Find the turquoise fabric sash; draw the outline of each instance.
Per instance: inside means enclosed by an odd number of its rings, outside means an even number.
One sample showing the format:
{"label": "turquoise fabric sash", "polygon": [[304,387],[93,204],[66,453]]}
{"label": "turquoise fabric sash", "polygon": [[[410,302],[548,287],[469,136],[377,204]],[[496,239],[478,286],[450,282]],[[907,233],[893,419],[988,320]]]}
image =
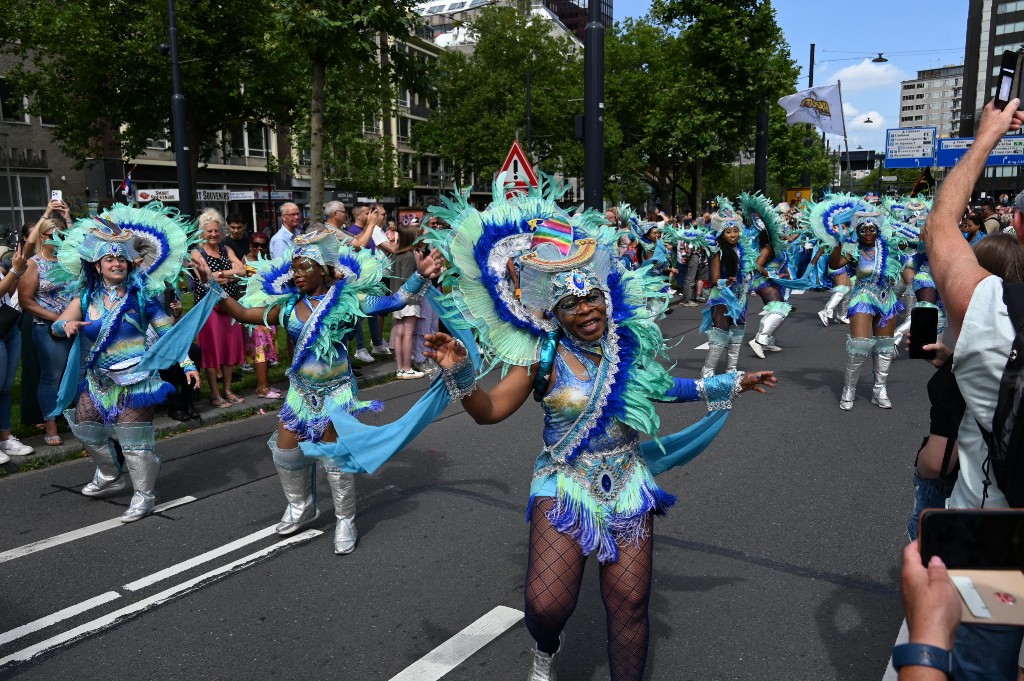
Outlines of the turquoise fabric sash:
{"label": "turquoise fabric sash", "polygon": [[[132,368],[132,372],[147,372],[166,368],[185,359],[192,342],[212,311],[219,298],[213,295],[207,295],[146,351],[138,364]],[[80,330],[75,336],[58,392],[55,409],[47,417],[56,418],[72,403],[78,390],[81,367],[81,357],[82,333]]]}

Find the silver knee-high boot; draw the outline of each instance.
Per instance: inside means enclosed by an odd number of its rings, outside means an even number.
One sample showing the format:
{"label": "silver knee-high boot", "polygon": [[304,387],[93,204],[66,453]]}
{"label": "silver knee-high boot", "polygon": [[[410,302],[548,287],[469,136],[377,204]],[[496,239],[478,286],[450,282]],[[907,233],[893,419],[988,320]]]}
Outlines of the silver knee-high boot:
{"label": "silver knee-high boot", "polygon": [[330,486],[337,520],[334,539],[334,550],[336,554],[341,555],[350,553],[354,550],[357,539],[357,532],[354,524],[356,505],[354,478],[353,474],[344,472],[338,468],[324,466]]}
{"label": "silver knee-high boot", "polygon": [[766,314],[760,321],[758,330],[753,339],[749,342],[749,346],[758,357],[763,359],[765,350],[776,352],[782,350],[775,345],[775,335],[793,308],[789,303],[772,301],[765,306]]}
{"label": "silver knee-high boot", "polygon": [[127,511],[119,519],[126,523],[135,521],[151,514],[156,504],[155,487],[161,462],[154,452],[155,438],[153,423],[116,424],[112,427],[123,452],[127,469],[135,490]]}
{"label": "silver knee-high boot", "polygon": [[557,681],[557,674],[556,659],[562,648],[564,643],[564,633],[559,636],[559,648],[555,652],[550,654],[540,651],[535,645],[532,651],[532,659],[531,666],[527,681]]}
{"label": "silver knee-high boot", "polygon": [[74,409],[68,409],[64,413],[72,432],[83,444],[96,468],[92,480],[82,488],[81,493],[87,497],[100,498],[114,495],[127,489],[127,481],[123,475],[113,444],[109,438],[109,428],[99,422],[75,422]]}
{"label": "silver knee-high boot", "polygon": [[857,381],[863,364],[867,357],[872,353],[874,346],[873,338],[858,338],[848,337],[847,344],[848,359],[844,374],[844,383],[840,401],[840,408],[844,410],[852,410],[855,397]]}
{"label": "silver knee-high boot", "polygon": [[316,500],[316,464],[302,455],[300,447],[284,450],[277,447],[277,437],[275,433],[268,442],[274,462],[288,505],[276,531],[279,535],[290,535],[319,516]]}
{"label": "silver knee-high boot", "polygon": [[843,300],[845,296],[850,290],[848,286],[840,285],[833,287],[833,292],[824,308],[817,313],[818,316],[823,325],[827,327],[836,314],[836,309]]}
{"label": "silver knee-high boot", "polygon": [[917,303],[916,296],[912,288],[912,285],[908,285],[907,289],[902,296],[902,301],[904,305],[906,314],[904,321],[897,327],[894,333],[894,347],[898,349],[903,344],[903,340],[906,334],[910,331],[911,325],[911,313]]}
{"label": "silver knee-high boot", "polygon": [[707,378],[714,375],[717,364],[726,347],[729,345],[729,333],[716,328],[712,328],[707,331],[709,345],[704,365],[701,371],[702,378]]}
{"label": "silver knee-high boot", "polygon": [[892,404],[887,395],[887,382],[892,361],[895,353],[892,337],[874,337],[874,383],[872,397],[872,403],[883,409],[892,409]]}
{"label": "silver knee-high boot", "polygon": [[736,371],[741,347],[745,331],[745,325],[743,326],[735,326],[731,328],[729,333],[730,337],[730,341],[728,349],[726,372]]}

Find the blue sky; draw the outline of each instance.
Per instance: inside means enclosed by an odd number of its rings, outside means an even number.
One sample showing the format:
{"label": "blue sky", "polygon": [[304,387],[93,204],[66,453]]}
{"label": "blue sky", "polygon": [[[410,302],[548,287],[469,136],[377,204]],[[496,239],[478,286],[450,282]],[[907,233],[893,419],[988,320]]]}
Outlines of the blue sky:
{"label": "blue sky", "polygon": [[[856,2],[829,0],[774,0],[777,21],[801,70],[800,88],[806,88],[810,43],[816,43],[814,85],[824,85],[841,80],[850,148],[885,150],[885,129],[898,127],[900,81],[915,78],[918,70],[963,63],[968,2],[964,0],[931,0],[927,2],[899,0],[860,0]],[[613,0],[615,20],[643,16],[649,9],[651,0]],[[877,65],[869,61],[879,52],[883,52],[890,62]],[[841,137],[832,142],[841,144]]]}

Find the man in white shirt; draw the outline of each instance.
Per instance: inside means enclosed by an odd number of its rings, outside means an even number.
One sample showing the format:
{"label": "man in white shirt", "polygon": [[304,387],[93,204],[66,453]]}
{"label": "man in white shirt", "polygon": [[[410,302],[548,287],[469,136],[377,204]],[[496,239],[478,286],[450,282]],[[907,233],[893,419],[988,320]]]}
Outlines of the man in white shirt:
{"label": "man in white shirt", "polygon": [[300,232],[301,212],[298,206],[291,202],[280,205],[281,227],[273,236],[270,241],[269,248],[271,258],[281,258],[292,248],[295,236]]}

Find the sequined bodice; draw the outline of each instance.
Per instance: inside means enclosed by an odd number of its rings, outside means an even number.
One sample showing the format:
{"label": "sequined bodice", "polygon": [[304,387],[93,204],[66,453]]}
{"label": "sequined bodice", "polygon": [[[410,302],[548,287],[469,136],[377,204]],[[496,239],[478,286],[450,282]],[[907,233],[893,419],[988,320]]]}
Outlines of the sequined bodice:
{"label": "sequined bodice", "polygon": [[[349,359],[346,346],[342,339],[338,338],[336,343],[337,355],[329,362],[317,357],[312,351],[297,370],[299,376],[311,382],[329,384],[347,376],[349,372]],[[286,327],[290,338],[294,343],[299,339],[305,323],[300,320],[297,313],[300,306],[311,312],[313,312],[307,304],[307,300],[304,296],[298,300],[288,317]]]}
{"label": "sequined bodice", "polygon": [[[577,377],[561,355],[561,349],[566,347],[563,343],[555,356],[555,375],[553,388],[542,400],[545,416],[544,430],[543,434],[545,446],[553,446],[566,434],[584,409],[590,396],[597,387],[594,377],[597,372],[597,364],[581,353],[572,353],[587,370],[589,375],[585,380]],[[592,451],[608,451],[636,441],[638,437],[636,431],[613,419],[607,430],[591,438],[588,449]]]}
{"label": "sequined bodice", "polygon": [[857,262],[855,271],[858,281],[863,280],[867,280],[871,278],[875,270],[875,260],[877,252],[876,248],[861,248],[859,251],[860,256]]}

